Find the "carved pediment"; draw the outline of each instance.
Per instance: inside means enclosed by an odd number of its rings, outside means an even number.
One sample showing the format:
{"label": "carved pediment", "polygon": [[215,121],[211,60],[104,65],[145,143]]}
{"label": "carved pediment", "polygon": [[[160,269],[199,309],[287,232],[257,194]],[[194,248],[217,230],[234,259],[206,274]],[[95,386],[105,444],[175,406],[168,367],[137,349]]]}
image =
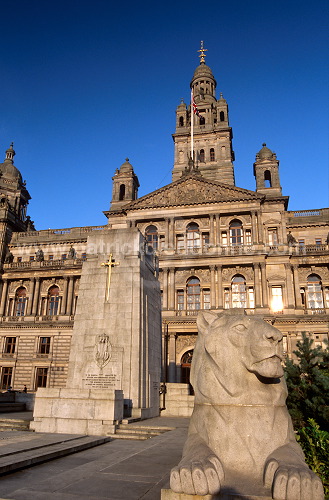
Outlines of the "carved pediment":
{"label": "carved pediment", "polygon": [[122,207],[124,210],[131,209],[136,209],[160,207],[178,206],[183,205],[194,205],[223,202],[230,202],[235,201],[261,199],[262,197],[253,191],[243,189],[213,181],[206,180],[201,177],[194,175],[188,175],[160,189],[142,197]]}

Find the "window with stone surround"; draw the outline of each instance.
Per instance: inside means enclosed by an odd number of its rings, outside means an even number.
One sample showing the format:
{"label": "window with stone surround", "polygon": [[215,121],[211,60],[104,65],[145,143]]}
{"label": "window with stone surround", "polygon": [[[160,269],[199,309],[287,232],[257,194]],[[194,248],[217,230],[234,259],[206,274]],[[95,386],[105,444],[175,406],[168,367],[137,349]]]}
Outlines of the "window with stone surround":
{"label": "window with stone surround", "polygon": [[243,229],[241,221],[237,219],[235,219],[230,222],[229,228],[230,234],[230,242],[231,246],[236,246],[243,245]]}
{"label": "window with stone surround", "polygon": [[1,372],[1,389],[4,390],[8,390],[9,386],[10,388],[12,384],[12,379],[13,369],[12,367],[2,367]]}
{"label": "window with stone surround", "polygon": [[283,310],[283,301],[282,286],[279,286],[275,285],[271,287],[271,296],[272,294],[270,307],[272,311],[273,312],[282,312]]}
{"label": "window with stone surround", "polygon": [[322,309],[324,306],[322,286],[321,280],[319,276],[315,274],[310,274],[307,279],[307,307],[310,309]]}
{"label": "window with stone surround", "polygon": [[48,356],[50,352],[50,348],[51,338],[49,337],[40,337],[39,340],[38,351],[38,355],[43,356]]}
{"label": "window with stone surround", "polygon": [[36,372],[35,389],[40,388],[38,387],[43,387],[43,388],[47,387],[48,372],[48,368],[42,367],[38,367],[37,369],[36,367]]}
{"label": "window with stone surround", "polygon": [[203,163],[204,161],[205,163],[205,153],[204,149],[201,149],[199,153],[199,161]]}
{"label": "window with stone surround", "polygon": [[247,299],[245,279],[242,275],[237,275],[232,278],[231,290],[232,302],[232,308],[246,308],[247,306]]}
{"label": "window with stone surround", "polygon": [[199,310],[201,307],[200,301],[201,297],[201,295],[200,280],[196,277],[191,277],[187,282],[187,310]]}
{"label": "window with stone surround", "polygon": [[278,243],[278,232],[276,227],[269,227],[268,230],[268,241],[270,246],[276,246]]}
{"label": "window with stone surround", "polygon": [[187,244],[187,248],[189,251],[193,251],[199,249],[200,247],[200,235],[199,228],[198,224],[194,223],[189,223],[186,229]]}
{"label": "window with stone surround", "polygon": [[14,312],[14,316],[24,316],[25,314],[27,300],[26,293],[26,288],[24,287],[20,287],[16,290],[15,299]]}
{"label": "window with stone surround", "polygon": [[215,152],[214,148],[211,148],[210,151],[210,161],[215,161]]}
{"label": "window with stone surround", "polygon": [[151,225],[146,228],[145,232],[145,236],[147,244],[147,246],[154,250],[158,250],[158,231],[156,226],[152,225]]}
{"label": "window with stone surround", "polygon": [[6,355],[12,355],[15,353],[16,347],[16,337],[7,337],[5,338],[4,353]]}
{"label": "window with stone surround", "polygon": [[59,296],[59,290],[58,286],[55,285],[51,287],[50,288],[48,292],[48,301],[47,314],[50,316],[55,316],[58,314],[59,310],[60,297]]}

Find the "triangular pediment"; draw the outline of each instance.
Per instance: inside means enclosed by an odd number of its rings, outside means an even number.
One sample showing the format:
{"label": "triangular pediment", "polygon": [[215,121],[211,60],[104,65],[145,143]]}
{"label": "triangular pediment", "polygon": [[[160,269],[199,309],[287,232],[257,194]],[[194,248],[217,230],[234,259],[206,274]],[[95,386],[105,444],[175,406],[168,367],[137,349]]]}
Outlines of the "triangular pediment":
{"label": "triangular pediment", "polygon": [[203,178],[199,175],[189,174],[177,180],[122,207],[123,210],[140,209],[161,207],[186,206],[214,203],[240,201],[260,200],[264,197],[256,192],[217,182],[218,181],[210,181]]}

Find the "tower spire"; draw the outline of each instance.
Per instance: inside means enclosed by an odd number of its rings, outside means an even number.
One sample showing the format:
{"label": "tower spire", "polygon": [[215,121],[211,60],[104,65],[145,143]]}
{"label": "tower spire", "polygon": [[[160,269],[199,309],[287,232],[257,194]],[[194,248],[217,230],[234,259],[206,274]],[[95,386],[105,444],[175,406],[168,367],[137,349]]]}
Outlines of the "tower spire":
{"label": "tower spire", "polygon": [[201,42],[200,49],[197,51],[201,54],[198,56],[200,59],[200,64],[205,64],[205,59],[206,55],[205,52],[209,49],[205,49],[204,47],[204,43],[202,39]]}

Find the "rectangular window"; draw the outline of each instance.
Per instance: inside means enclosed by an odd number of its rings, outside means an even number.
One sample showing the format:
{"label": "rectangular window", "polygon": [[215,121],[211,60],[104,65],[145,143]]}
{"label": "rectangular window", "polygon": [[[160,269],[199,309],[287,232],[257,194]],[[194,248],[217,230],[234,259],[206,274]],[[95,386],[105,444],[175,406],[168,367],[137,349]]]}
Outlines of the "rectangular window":
{"label": "rectangular window", "polygon": [[50,351],[50,344],[51,338],[49,337],[40,337],[39,342],[38,354],[44,355],[48,355]]}
{"label": "rectangular window", "polygon": [[205,289],[204,291],[203,289],[203,309],[205,309],[209,310],[210,308],[210,291],[209,289]]}
{"label": "rectangular window", "polygon": [[274,246],[278,244],[278,237],[277,228],[268,228],[268,236],[269,244],[270,246]]}
{"label": "rectangular window", "polygon": [[81,258],[83,259],[81,260],[86,260],[87,256],[86,253],[82,253]]}
{"label": "rectangular window", "polygon": [[38,387],[47,387],[47,382],[48,368],[37,368],[36,373],[36,382],[35,386],[36,390]]}
{"label": "rectangular window", "polygon": [[66,260],[67,258],[67,254],[62,254],[62,258],[61,256],[62,260]]}
{"label": "rectangular window", "polygon": [[35,256],[34,255],[30,255],[30,258],[29,259],[31,262],[35,260]]}
{"label": "rectangular window", "polygon": [[22,262],[22,257],[17,257],[17,262]]}
{"label": "rectangular window", "polygon": [[184,304],[184,291],[182,290],[178,290],[177,293],[177,309],[179,310],[183,310],[185,309]]}
{"label": "rectangular window", "polygon": [[305,245],[305,239],[298,239],[298,244],[300,247],[304,247]]}
{"label": "rectangular window", "polygon": [[177,250],[181,250],[180,251],[184,249],[184,235],[182,234],[178,234],[176,237],[176,246]]}
{"label": "rectangular window", "polygon": [[1,389],[3,390],[7,390],[12,384],[12,367],[3,367],[1,371]]}
{"label": "rectangular window", "polygon": [[222,236],[221,234],[222,238],[221,238],[222,240],[222,246],[227,246],[227,232],[222,232]]}
{"label": "rectangular window", "polygon": [[283,310],[283,308],[282,287],[280,286],[272,286],[272,293],[271,310],[274,312],[279,312]]}
{"label": "rectangular window", "polygon": [[247,229],[245,233],[246,243],[246,245],[250,245],[252,244],[251,237],[251,230]]}
{"label": "rectangular window", "polygon": [[316,238],[315,241],[316,246],[317,245],[321,245],[322,243],[322,239],[320,238]]}
{"label": "rectangular window", "polygon": [[230,309],[230,294],[229,289],[226,288],[224,291],[224,308],[226,309]]}
{"label": "rectangular window", "polygon": [[48,260],[51,260],[49,261],[53,260],[54,256],[52,254],[48,256]]}
{"label": "rectangular window", "polygon": [[255,307],[254,302],[254,289],[251,287],[249,287],[248,290],[248,294],[249,308],[253,308]]}
{"label": "rectangular window", "polygon": [[16,337],[6,337],[5,342],[4,352],[5,354],[9,354],[11,355],[15,353],[16,341]]}
{"label": "rectangular window", "polygon": [[209,246],[209,233],[202,233],[202,238],[203,248],[204,248]]}

